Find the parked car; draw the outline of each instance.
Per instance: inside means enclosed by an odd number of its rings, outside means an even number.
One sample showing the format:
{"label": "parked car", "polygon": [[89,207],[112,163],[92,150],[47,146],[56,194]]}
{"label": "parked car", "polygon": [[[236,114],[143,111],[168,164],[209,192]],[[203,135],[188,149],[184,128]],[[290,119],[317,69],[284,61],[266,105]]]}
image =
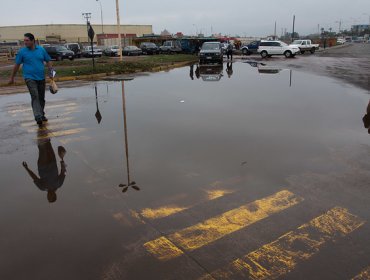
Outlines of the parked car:
{"label": "parked car", "polygon": [[221,64],[223,63],[223,53],[224,55],[221,45],[221,43],[217,42],[205,42],[203,44],[199,54],[199,63],[202,64],[216,63]]}
{"label": "parked car", "polygon": [[180,53],[182,52],[182,48],[180,42],[176,41],[165,41],[163,45],[163,46],[160,47],[160,52],[163,53],[169,54]]}
{"label": "parked car", "polygon": [[68,43],[63,45],[65,46],[65,47],[71,51],[72,51],[74,52],[74,56],[78,58],[80,58],[82,55],[82,49],[80,45],[81,44],[75,43]]}
{"label": "parked car", "polygon": [[128,56],[133,56],[138,55],[136,56],[142,55],[142,50],[139,48],[135,46],[128,46],[124,47],[123,51],[123,55]]}
{"label": "parked car", "polygon": [[346,43],[346,39],[344,38],[338,38],[337,40],[337,44],[338,44],[342,45]]}
{"label": "parked car", "polygon": [[157,45],[153,43],[148,42],[144,42],[140,44],[140,49],[141,49],[143,54],[159,54],[159,49]]}
{"label": "parked car", "polygon": [[119,46],[115,45],[114,46],[110,46],[106,48],[103,50],[103,54],[107,56],[118,56],[119,54]]}
{"label": "parked car", "polygon": [[74,59],[74,52],[67,49],[66,47],[62,46],[45,46],[45,49],[46,51],[52,59],[54,59],[58,61],[60,61],[66,58],[72,60]]}
{"label": "parked car", "polygon": [[296,40],[292,42],[293,43],[289,45],[293,47],[298,47],[300,50],[301,54],[303,54],[307,51],[310,51],[311,54],[314,54],[316,50],[320,49],[319,48],[319,44],[313,44],[311,40]]}
{"label": "parked car", "polygon": [[271,57],[273,55],[283,55],[288,58],[293,57],[297,54],[300,53],[300,49],[298,47],[294,46],[290,46],[283,42],[279,41],[261,41],[259,46],[258,48],[258,52],[261,56],[263,58]]}
{"label": "parked car", "polygon": [[101,57],[102,55],[102,50],[99,48],[94,46],[93,50],[91,46],[86,46],[83,51],[82,54],[85,57]]}
{"label": "parked car", "polygon": [[247,55],[256,54],[258,52],[258,48],[260,43],[260,41],[253,41],[247,45],[243,45],[241,48],[242,54]]}

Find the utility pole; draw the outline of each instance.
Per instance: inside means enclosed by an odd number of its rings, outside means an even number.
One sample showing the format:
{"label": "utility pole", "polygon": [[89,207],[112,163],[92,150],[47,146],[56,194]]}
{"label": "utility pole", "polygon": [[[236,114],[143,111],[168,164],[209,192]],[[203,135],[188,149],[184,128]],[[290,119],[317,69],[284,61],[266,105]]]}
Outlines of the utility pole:
{"label": "utility pole", "polygon": [[119,55],[119,60],[121,63],[123,59],[122,54],[122,41],[121,37],[120,22],[119,5],[119,0],[116,0],[116,7],[117,23],[117,28],[118,38],[119,42],[118,43],[119,47],[119,51],[120,57]]}
{"label": "utility pole", "polygon": [[318,33],[320,36],[320,24],[318,24]]}
{"label": "utility pole", "polygon": [[101,22],[102,34],[104,34],[103,19],[103,12],[102,7],[101,0],[96,0],[96,3],[97,1],[100,5],[101,17]]}
{"label": "utility pole", "polygon": [[87,25],[87,31],[88,33],[90,23],[91,15],[91,13],[89,12],[85,13],[82,13],[82,15],[86,21]]}
{"label": "utility pole", "polygon": [[292,41],[294,41],[295,26],[295,14],[293,17],[293,24],[292,37]]}
{"label": "utility pole", "polygon": [[275,20],[274,33],[274,40],[276,40],[276,30],[277,24]]}
{"label": "utility pole", "polygon": [[94,38],[95,34],[93,29],[90,23],[91,15],[91,13],[82,13],[82,16],[86,19],[87,25],[87,29],[88,39],[90,40],[91,46],[91,51],[93,66],[93,74],[95,71],[95,62],[94,55],[95,57],[94,50]]}

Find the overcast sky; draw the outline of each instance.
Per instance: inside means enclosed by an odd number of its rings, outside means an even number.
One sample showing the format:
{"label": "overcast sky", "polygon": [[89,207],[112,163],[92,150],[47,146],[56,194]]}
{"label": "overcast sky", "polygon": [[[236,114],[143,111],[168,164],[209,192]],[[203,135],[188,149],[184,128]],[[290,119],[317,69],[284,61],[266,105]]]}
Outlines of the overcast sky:
{"label": "overcast sky", "polygon": [[[163,0],[139,0],[132,1],[120,0],[121,24],[151,24],[156,34],[166,28],[172,33],[180,31],[186,34],[195,34],[197,29],[209,36],[210,32],[244,36],[252,36],[271,35],[274,31],[274,22],[277,21],[277,33],[281,34],[282,28],[287,28],[288,32],[291,31],[293,14],[296,14],[296,31],[301,34],[307,34],[317,32],[318,24],[326,29],[330,27],[338,31],[339,25],[338,20],[343,19],[343,28],[347,28],[352,24],[369,23],[370,5],[370,0],[310,0],[305,1],[281,0],[250,1],[244,0]],[[15,25],[63,23],[83,23],[81,12],[92,12],[92,23],[100,23],[100,7],[96,0],[65,0],[61,1],[45,0],[32,1],[28,0],[9,1],[14,5],[2,5],[0,12],[0,26],[7,25]],[[103,8],[103,19],[106,24],[116,22],[115,9],[115,0],[100,0]]]}

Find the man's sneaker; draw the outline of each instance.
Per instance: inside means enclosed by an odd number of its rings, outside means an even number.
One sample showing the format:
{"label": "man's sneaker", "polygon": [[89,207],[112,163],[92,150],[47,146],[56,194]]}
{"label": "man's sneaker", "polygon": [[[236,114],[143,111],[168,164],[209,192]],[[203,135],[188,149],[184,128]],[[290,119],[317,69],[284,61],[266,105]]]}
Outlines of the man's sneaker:
{"label": "man's sneaker", "polygon": [[43,123],[42,119],[38,119],[40,120],[36,120],[37,123],[39,127],[42,127]]}
{"label": "man's sneaker", "polygon": [[43,115],[42,120],[43,122],[47,122],[49,120],[44,116]]}

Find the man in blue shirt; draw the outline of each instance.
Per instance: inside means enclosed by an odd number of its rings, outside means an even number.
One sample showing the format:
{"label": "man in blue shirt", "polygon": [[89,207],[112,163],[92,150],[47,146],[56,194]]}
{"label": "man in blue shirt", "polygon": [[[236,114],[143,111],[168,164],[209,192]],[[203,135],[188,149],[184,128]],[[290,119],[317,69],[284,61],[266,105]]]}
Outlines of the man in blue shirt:
{"label": "man in blue shirt", "polygon": [[24,78],[31,96],[33,113],[36,121],[39,126],[42,126],[43,122],[47,121],[44,110],[45,106],[45,78],[44,63],[45,61],[49,69],[49,74],[53,71],[50,57],[43,47],[36,45],[34,35],[30,33],[26,33],[24,36],[24,41],[25,47],[20,50],[16,56],[15,65],[10,78],[10,84],[14,84],[15,76],[19,69],[21,64],[23,64],[23,78]]}

